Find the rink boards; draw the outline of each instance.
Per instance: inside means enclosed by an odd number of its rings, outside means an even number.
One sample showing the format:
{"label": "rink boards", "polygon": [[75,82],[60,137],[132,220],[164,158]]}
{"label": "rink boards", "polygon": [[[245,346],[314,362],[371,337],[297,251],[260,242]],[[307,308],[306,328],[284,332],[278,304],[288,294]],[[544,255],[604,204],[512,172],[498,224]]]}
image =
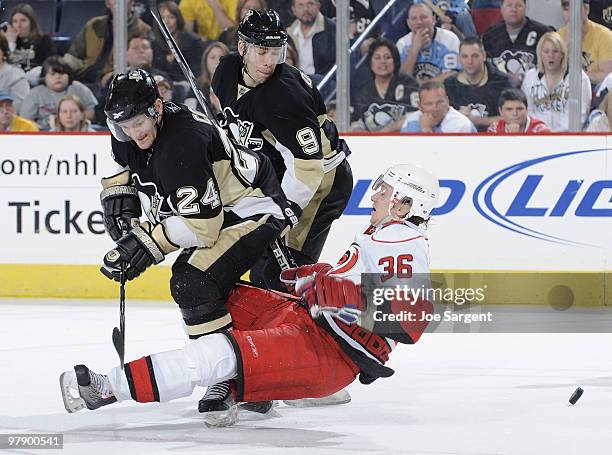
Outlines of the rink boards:
{"label": "rink boards", "polygon": [[[533,274],[535,281],[542,281],[553,272],[573,272],[573,276],[590,278],[581,282],[581,292],[596,292],[592,302],[610,303],[605,294],[605,279],[591,281],[609,271],[612,255],[612,136],[598,135],[501,136],[426,136],[398,135],[370,136],[350,135],[345,138],[353,151],[350,160],[354,176],[354,192],[344,215],[333,226],[322,256],[323,260],[335,262],[351,242],[353,234],[368,223],[370,185],[380,172],[394,163],[419,162],[440,177],[441,196],[428,232],[431,250],[431,268],[440,271],[469,271],[480,274],[504,271],[507,280],[521,272]],[[110,136],[102,135],[4,135],[0,138],[0,207],[2,247],[0,251],[0,296],[113,298],[118,288],[98,273],[102,256],[114,245],[103,229],[99,199],[100,179],[116,169],[110,155]],[[131,298],[169,299],[169,267],[159,266],[149,270],[136,281],[127,285]],[[517,300],[510,292],[509,303]]]}

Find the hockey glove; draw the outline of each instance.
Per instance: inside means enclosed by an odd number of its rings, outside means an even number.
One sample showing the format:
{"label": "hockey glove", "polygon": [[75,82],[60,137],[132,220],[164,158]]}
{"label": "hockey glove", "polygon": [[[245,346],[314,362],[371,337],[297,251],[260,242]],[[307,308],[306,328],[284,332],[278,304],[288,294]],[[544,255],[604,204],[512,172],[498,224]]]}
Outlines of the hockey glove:
{"label": "hockey glove", "polygon": [[290,227],[290,228],[294,228],[298,223],[302,215],[303,211],[300,206],[296,203],[287,199],[286,202],[285,215],[286,225]]}
{"label": "hockey glove", "polygon": [[298,279],[296,285],[296,291],[303,299],[312,317],[317,318],[323,314],[331,314],[348,324],[361,324],[361,312],[365,309],[365,304],[361,294],[361,286],[356,284],[350,280],[332,275],[318,274]]}
{"label": "hockey glove", "polygon": [[307,277],[316,273],[327,274],[332,270],[332,266],[327,263],[317,263],[313,264],[309,264],[281,271],[280,276],[280,280],[286,287],[291,294],[296,295],[295,285],[298,279]]}
{"label": "hockey glove", "polygon": [[104,224],[107,231],[113,240],[117,241],[131,230],[135,226],[139,224],[139,218],[142,212],[140,202],[136,188],[129,184],[129,171],[125,171],[117,175],[102,179],[103,190],[100,195],[104,216]]}
{"label": "hockey glove", "polygon": [[[120,281],[121,264],[124,264],[125,276],[128,281],[137,277],[153,264],[157,264],[163,261],[165,257],[163,250],[153,238],[153,231],[149,223],[145,222],[140,226],[136,226],[127,234],[118,240],[115,248],[107,253],[104,257],[104,265],[100,270],[106,277],[112,280]],[[163,230],[163,226],[159,224],[154,228]]]}

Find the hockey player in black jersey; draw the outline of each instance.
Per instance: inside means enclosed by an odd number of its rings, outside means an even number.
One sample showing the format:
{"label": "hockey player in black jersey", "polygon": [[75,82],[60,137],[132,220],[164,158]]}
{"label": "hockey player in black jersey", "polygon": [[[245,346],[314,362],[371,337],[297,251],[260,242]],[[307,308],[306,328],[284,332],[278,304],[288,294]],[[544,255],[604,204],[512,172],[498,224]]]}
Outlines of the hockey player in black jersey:
{"label": "hockey player in black jersey", "polygon": [[[239,143],[261,152],[270,158],[287,199],[287,218],[293,227],[287,235],[287,244],[298,265],[317,262],[332,222],[339,217],[346,206],[352,190],[352,174],[346,157],[350,152],[344,141],[339,139],[336,127],[327,117],[324,102],[309,77],[294,67],[284,63],[287,41],[287,34],[276,11],[255,11],[251,10],[241,22],[238,29],[238,53],[223,57],[212,80],[212,89],[220,101],[225,118],[224,124]],[[282,290],[282,285],[278,279],[280,268],[270,251],[251,271],[251,281],[267,287]]]}
{"label": "hockey player in black jersey", "polygon": [[[229,291],[285,227],[283,195],[268,159],[230,141],[222,129],[212,124],[208,118],[185,107],[161,100],[155,81],[147,71],[139,69],[115,76],[110,86],[105,110],[112,133],[112,154],[119,167],[117,173],[102,180],[103,190],[101,194],[105,227],[117,245],[104,258],[103,273],[109,278],[117,280],[123,265],[127,280],[135,279],[150,266],[162,262],[167,254],[182,249],[172,268],[171,295],[180,308],[190,339],[231,327],[232,319],[225,305]],[[143,209],[147,220],[139,221]]]}

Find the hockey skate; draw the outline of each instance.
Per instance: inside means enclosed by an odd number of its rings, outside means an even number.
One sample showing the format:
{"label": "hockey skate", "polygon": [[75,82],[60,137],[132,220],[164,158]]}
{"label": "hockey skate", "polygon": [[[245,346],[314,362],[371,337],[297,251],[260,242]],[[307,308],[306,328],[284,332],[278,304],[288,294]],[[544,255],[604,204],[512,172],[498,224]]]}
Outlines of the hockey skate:
{"label": "hockey skate", "polygon": [[60,375],[60,387],[65,408],[68,413],[75,413],[85,408],[93,410],[106,405],[111,404],[117,401],[113,393],[107,376],[90,371],[85,365],[76,365],[73,371],[66,371]]}
{"label": "hockey skate", "polygon": [[204,422],[207,427],[225,427],[233,425],[238,421],[238,407],[231,394],[229,382],[225,381],[209,386],[204,396],[198,403],[198,411],[204,414]]}
{"label": "hockey skate", "polygon": [[328,396],[319,398],[309,398],[293,400],[284,400],[284,403],[289,406],[302,408],[326,406],[346,404],[351,401],[351,397],[349,393],[345,388],[341,390]]}

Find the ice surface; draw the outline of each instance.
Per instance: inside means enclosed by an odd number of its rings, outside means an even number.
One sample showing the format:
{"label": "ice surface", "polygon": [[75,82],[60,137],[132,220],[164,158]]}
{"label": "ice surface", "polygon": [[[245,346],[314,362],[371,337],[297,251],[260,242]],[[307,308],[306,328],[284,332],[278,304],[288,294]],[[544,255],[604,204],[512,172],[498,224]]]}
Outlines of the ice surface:
{"label": "ice surface", "polygon": [[[348,388],[354,400],[346,406],[300,409],[280,405],[273,417],[258,418],[243,414],[236,428],[206,429],[195,409],[204,389],[197,389],[191,398],[164,404],[121,403],[98,410],[67,415],[63,407],[58,384],[59,373],[83,362],[96,371],[105,372],[119,361],[111,342],[112,328],[118,324],[118,303],[109,301],[47,300],[18,300],[0,299],[0,433],[64,433],[64,454],[249,454],[445,454],[468,455],[497,454],[608,454],[612,449],[610,410],[612,406],[612,334],[484,334],[468,333],[426,334],[416,346],[400,346],[388,362],[397,374],[368,386],[355,383]],[[126,360],[158,351],[180,347],[186,340],[174,302],[131,302],[128,288]],[[576,406],[568,405],[568,398],[578,385],[586,390]],[[6,451],[14,454],[42,453],[36,450]]]}

